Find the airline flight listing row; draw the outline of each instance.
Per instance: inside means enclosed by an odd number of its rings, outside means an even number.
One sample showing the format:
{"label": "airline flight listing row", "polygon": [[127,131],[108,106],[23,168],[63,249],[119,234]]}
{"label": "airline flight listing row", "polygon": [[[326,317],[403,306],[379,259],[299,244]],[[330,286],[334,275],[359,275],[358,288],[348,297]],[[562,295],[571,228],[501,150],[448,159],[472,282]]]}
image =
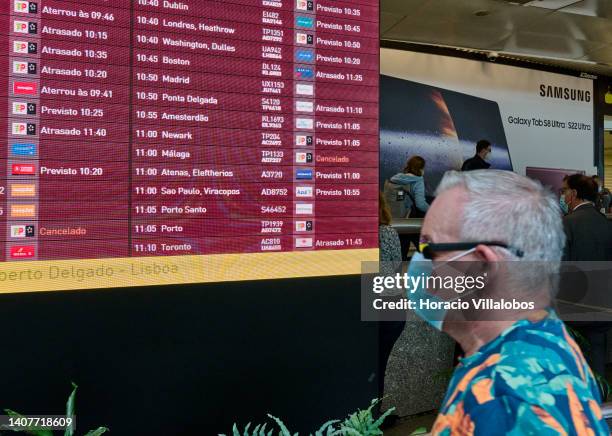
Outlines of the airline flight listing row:
{"label": "airline flight listing row", "polygon": [[9,1],[0,5],[0,121],[6,134],[0,136],[0,231],[0,260],[10,261],[371,248],[378,246],[378,1],[290,0],[169,1],[159,0]]}

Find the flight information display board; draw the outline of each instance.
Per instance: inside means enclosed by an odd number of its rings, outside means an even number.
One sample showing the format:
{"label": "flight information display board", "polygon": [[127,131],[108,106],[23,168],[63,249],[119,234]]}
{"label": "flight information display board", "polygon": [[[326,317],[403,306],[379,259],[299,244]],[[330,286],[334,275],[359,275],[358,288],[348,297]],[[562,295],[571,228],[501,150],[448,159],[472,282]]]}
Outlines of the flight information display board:
{"label": "flight information display board", "polygon": [[272,0],[180,1],[146,0],[8,1],[1,4],[0,113],[6,134],[0,136],[0,232],[5,235],[0,247],[0,288],[22,291],[358,273],[360,261],[377,259],[378,233],[378,147],[379,19],[378,0]]}

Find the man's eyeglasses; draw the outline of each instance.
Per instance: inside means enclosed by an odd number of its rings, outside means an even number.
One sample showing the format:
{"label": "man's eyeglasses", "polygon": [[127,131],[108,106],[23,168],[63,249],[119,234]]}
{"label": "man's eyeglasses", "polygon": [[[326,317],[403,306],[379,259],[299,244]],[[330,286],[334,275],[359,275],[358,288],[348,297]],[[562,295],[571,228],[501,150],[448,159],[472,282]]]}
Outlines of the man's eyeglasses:
{"label": "man's eyeglasses", "polygon": [[441,243],[435,243],[421,242],[419,245],[419,250],[426,259],[433,259],[436,253],[457,251],[470,250],[479,245],[494,246],[503,248],[509,251],[517,257],[521,258],[525,255],[523,251],[510,246],[502,242],[494,241],[476,241],[472,242]]}

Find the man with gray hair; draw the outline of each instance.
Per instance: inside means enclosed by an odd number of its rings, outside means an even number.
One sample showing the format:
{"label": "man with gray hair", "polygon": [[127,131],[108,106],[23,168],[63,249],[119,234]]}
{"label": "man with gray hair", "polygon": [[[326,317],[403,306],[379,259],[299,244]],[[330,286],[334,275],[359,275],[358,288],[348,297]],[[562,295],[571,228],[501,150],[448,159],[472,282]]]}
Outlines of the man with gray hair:
{"label": "man with gray hair", "polygon": [[[549,434],[610,435],[600,408],[601,398],[596,382],[577,345],[551,307],[556,285],[554,277],[558,271],[564,244],[564,234],[557,199],[537,182],[510,172],[494,170],[477,170],[469,172],[447,172],[440,184],[435,200],[428,211],[423,224],[420,250],[410,262],[408,276],[436,276],[453,261],[470,261],[485,268],[496,288],[504,290],[506,297],[529,295],[535,305],[529,309],[514,309],[509,317],[496,317],[489,314],[467,318],[459,312],[423,309],[416,305],[415,311],[432,326],[450,335],[460,344],[464,354],[454,372],[431,434],[446,435]],[[408,296],[412,300],[436,298],[422,289]],[[496,274],[507,265],[510,276]]]}

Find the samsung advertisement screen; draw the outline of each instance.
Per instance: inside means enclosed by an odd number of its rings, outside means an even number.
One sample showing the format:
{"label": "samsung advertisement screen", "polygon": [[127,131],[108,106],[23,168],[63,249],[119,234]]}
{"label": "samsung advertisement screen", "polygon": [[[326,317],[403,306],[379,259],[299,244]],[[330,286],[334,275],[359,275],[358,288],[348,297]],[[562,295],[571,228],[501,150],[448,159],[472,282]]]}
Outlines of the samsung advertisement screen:
{"label": "samsung advertisement screen", "polygon": [[359,273],[361,261],[378,259],[378,128],[379,66],[378,1],[278,0],[179,1],[10,1],[0,4],[0,97],[2,104],[0,227],[4,237],[0,245],[0,287],[5,292],[36,291],[315,276]]}
{"label": "samsung advertisement screen", "polygon": [[459,169],[466,158],[473,156],[476,142],[480,139],[487,138],[492,144],[493,153],[489,159],[494,169],[512,170],[512,164],[499,106],[496,102],[461,93],[398,78],[381,75],[381,101],[385,102],[381,107],[380,119],[381,129],[381,161],[380,184],[400,171],[409,156],[414,155],[422,156],[427,162],[426,184],[434,189],[448,169]]}

